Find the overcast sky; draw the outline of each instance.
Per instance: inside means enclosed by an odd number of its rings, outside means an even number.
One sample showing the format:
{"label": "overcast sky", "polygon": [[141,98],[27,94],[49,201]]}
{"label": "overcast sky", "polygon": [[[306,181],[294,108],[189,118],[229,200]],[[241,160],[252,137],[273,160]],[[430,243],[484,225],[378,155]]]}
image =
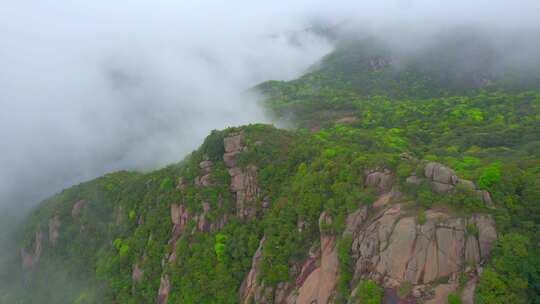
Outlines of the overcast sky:
{"label": "overcast sky", "polygon": [[[118,169],[152,169],[180,159],[198,146],[210,130],[254,122],[269,122],[252,97],[243,93],[248,88],[266,79],[293,79],[333,48],[331,42],[303,31],[315,21],[333,24],[346,20],[358,28],[375,30],[383,26],[406,25],[424,29],[467,24],[515,28],[537,26],[540,0],[473,0],[445,1],[423,0],[353,1],[281,1],[127,0],[121,1],[99,0],[0,0],[0,180],[0,206],[28,206],[66,186]],[[297,34],[294,44],[289,38],[292,34]]]}

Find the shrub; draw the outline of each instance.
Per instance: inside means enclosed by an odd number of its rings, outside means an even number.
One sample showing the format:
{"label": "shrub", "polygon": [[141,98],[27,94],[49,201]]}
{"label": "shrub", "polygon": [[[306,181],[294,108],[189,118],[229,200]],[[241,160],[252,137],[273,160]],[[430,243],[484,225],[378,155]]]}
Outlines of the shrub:
{"label": "shrub", "polygon": [[215,161],[221,160],[225,151],[224,148],[224,133],[216,130],[213,130],[206,138],[201,148],[202,151],[207,155],[210,160]]}
{"label": "shrub", "polygon": [[382,300],[383,291],[381,287],[380,287],[374,282],[370,280],[361,280],[358,286],[356,294],[357,301],[361,304],[380,304]]}
{"label": "shrub", "polygon": [[453,293],[451,293],[448,295],[447,302],[449,304],[461,304],[461,301],[457,294]]}
{"label": "shrub", "polygon": [[403,282],[399,287],[397,291],[398,295],[398,297],[402,299],[406,297],[411,291],[412,287],[412,285],[411,283],[406,281],[407,282]]}
{"label": "shrub", "polygon": [[352,243],[352,237],[348,235],[342,238],[338,243],[338,250],[339,272],[337,286],[338,295],[337,298],[337,303],[346,303],[346,299],[349,293],[349,283],[352,277],[350,269],[351,265],[351,258],[350,251]]}
{"label": "shrub", "polygon": [[466,227],[466,232],[468,236],[472,236],[477,237],[479,236],[479,231],[478,227],[474,224],[468,224]]}
{"label": "shrub", "polygon": [[488,190],[495,184],[501,180],[500,163],[492,163],[483,169],[481,174],[479,178],[478,179],[478,186],[479,188],[484,190]]}
{"label": "shrub", "polygon": [[172,180],[168,177],[167,177],[163,179],[160,185],[160,190],[163,191],[167,191],[173,188],[173,184]]}
{"label": "shrub", "polygon": [[424,209],[423,209],[419,210],[419,211],[417,215],[417,223],[421,225],[422,225],[426,222],[426,218]]}
{"label": "shrub", "polygon": [[424,208],[428,209],[433,205],[434,201],[434,195],[432,191],[425,189],[421,189],[417,194],[417,200],[419,205]]}

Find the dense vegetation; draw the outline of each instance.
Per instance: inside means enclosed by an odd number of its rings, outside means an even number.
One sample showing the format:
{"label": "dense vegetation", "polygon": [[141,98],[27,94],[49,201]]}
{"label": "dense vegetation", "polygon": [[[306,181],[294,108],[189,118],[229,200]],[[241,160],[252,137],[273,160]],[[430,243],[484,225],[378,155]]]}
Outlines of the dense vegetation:
{"label": "dense vegetation", "polygon": [[[436,206],[458,214],[467,214],[480,211],[494,214],[500,236],[489,263],[482,273],[475,297],[477,303],[540,303],[540,92],[529,81],[505,80],[493,71],[484,70],[494,62],[484,62],[472,73],[457,69],[445,74],[446,62],[436,61],[434,55],[446,52],[444,45],[430,49],[431,57],[409,61],[408,69],[395,69],[396,60],[383,46],[366,48],[364,43],[344,43],[316,68],[301,78],[289,82],[271,81],[256,87],[267,96],[265,104],[276,117],[294,122],[299,128],[286,131],[262,124],[211,132],[200,148],[181,162],[150,173],[117,172],[63,191],[36,208],[21,232],[21,247],[29,248],[37,229],[46,229],[48,220],[56,215],[62,220],[58,246],[44,248],[39,270],[12,278],[12,287],[24,281],[18,292],[0,294],[0,303],[43,303],[155,303],[161,275],[167,274],[171,281],[169,303],[237,303],[240,284],[251,266],[252,258],[264,234],[265,240],[257,279],[270,287],[291,279],[290,265],[303,260],[319,239],[319,215],[324,211],[333,218],[332,223],[324,227],[323,232],[341,236],[346,215],[361,206],[373,203],[375,190],[363,187],[365,169],[388,168],[398,175],[408,208],[422,220],[424,210]],[[256,217],[243,221],[236,217],[234,201],[229,188],[230,178],[223,161],[223,137],[243,131],[246,149],[236,162],[241,166],[255,164],[258,169],[259,192]],[[425,185],[405,185],[404,179],[419,169],[417,162],[400,158],[402,152],[422,160],[435,160],[454,168],[459,176],[471,180],[492,194],[496,208],[491,209],[464,189],[446,195],[436,194]],[[203,201],[210,204],[208,220],[214,222],[226,215],[230,218],[223,229],[182,234],[176,245],[176,263],[166,263],[163,258],[170,253],[171,204],[183,204],[191,215],[203,213]],[[336,302],[346,303],[351,291],[357,287],[356,301],[360,303],[380,303],[383,291],[372,281],[351,282],[349,250],[351,240],[345,237],[338,239],[339,271]],[[194,180],[203,173],[199,163],[207,159],[213,162],[210,187],[198,187]],[[81,217],[72,216],[73,202],[85,201]],[[132,270],[135,264],[145,270],[141,281],[133,281]],[[482,74],[486,77],[496,75],[490,83],[467,78]],[[197,222],[190,217],[186,231],[194,230]],[[181,181],[185,185],[180,192],[176,187]],[[70,291],[59,294],[60,289]]]}

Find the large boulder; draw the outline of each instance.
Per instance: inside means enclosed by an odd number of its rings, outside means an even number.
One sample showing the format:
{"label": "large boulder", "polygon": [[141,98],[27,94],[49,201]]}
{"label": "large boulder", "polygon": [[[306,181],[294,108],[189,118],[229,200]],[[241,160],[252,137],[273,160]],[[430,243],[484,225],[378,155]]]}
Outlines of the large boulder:
{"label": "large boulder", "polygon": [[[416,218],[409,215],[398,204],[388,208],[374,217],[355,237],[352,244],[352,255],[356,265],[354,277],[357,281],[360,277],[383,278],[387,288],[392,288],[405,282],[416,284],[424,284],[436,282],[441,279],[463,271],[466,262],[478,263],[487,256],[496,237],[494,222],[491,217],[484,215],[476,215],[468,219],[454,218],[442,212],[428,210],[425,214],[426,221],[421,224],[417,222]],[[478,237],[467,233],[467,225],[477,225],[479,232]]]}
{"label": "large boulder", "polygon": [[384,170],[382,171],[377,171],[367,174],[365,181],[365,185],[369,187],[373,187],[377,188],[380,192],[385,192],[390,191],[393,185],[393,178],[392,173],[388,170]]}

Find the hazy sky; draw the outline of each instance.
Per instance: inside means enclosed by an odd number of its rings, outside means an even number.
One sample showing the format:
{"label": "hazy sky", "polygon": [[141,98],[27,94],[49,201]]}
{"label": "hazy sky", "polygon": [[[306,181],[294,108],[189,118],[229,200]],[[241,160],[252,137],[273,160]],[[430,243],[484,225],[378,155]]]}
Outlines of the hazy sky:
{"label": "hazy sky", "polygon": [[[293,79],[333,48],[331,43],[322,38],[302,31],[316,20],[334,24],[345,20],[357,27],[371,29],[399,24],[425,29],[466,24],[475,24],[508,27],[537,26],[540,0],[476,0],[444,1],[422,0],[354,1],[203,1],[129,0],[119,1],[97,0],[90,1],[72,0],[0,0],[0,115],[0,206],[28,205],[71,184],[122,168],[150,169],[179,160],[198,146],[210,130],[253,122],[268,121],[254,102],[254,98],[243,93],[248,88],[267,79]],[[289,38],[295,33],[297,38],[293,44]]]}

